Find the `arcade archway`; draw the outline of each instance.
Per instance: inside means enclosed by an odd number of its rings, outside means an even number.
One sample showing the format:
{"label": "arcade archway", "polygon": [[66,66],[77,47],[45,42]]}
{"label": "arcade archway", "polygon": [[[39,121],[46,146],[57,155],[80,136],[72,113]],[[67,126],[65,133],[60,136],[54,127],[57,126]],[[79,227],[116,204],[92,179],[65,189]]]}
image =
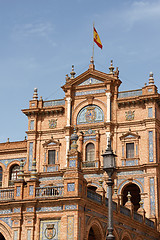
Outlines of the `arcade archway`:
{"label": "arcade archway", "polygon": [[127,185],[123,188],[122,195],[122,202],[124,206],[128,200],[127,196],[129,191],[131,195],[131,201],[134,207],[134,211],[137,211],[139,209],[140,205],[141,204],[139,204],[141,200],[140,191],[139,187],[135,184],[133,183],[131,183]]}
{"label": "arcade archway", "polygon": [[100,231],[96,225],[95,225],[91,227],[89,233],[88,240],[102,240],[102,236]]}
{"label": "arcade archway", "polygon": [[1,232],[0,235],[0,240],[6,240],[2,234]]}

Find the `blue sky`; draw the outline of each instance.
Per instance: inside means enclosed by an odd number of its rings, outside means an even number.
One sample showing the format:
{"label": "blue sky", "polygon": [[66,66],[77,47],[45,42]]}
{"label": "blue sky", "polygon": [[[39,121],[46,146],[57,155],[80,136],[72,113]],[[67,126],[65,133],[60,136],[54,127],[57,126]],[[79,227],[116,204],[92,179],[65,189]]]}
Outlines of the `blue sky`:
{"label": "blue sky", "polygon": [[154,74],[155,84],[160,88],[160,0],[97,0],[26,0],[0,0],[0,98],[1,106],[0,129],[0,142],[6,142],[8,137],[12,141],[23,140],[26,134],[27,128],[27,118],[20,110],[29,107],[29,102],[32,98],[33,94],[33,89],[37,86],[39,95],[45,100],[63,98],[64,94],[60,87],[65,83],[65,75],[70,73],[72,64],[75,64],[75,71],[77,75],[88,69],[89,64],[92,53],[92,27],[93,21],[101,39],[103,46],[103,51],[95,45],[95,65],[97,70],[107,72],[110,65],[110,60],[113,59],[114,65],[119,67],[122,83],[120,90],[128,90],[141,88],[148,80],[151,70]]}

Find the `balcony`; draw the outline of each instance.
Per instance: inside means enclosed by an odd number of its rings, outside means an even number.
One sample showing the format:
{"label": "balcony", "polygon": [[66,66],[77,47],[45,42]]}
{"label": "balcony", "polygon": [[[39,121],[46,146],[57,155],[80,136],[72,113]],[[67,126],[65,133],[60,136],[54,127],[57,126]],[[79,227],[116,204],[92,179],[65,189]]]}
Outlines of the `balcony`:
{"label": "balcony", "polygon": [[10,200],[14,199],[14,189],[0,189],[0,201],[6,200]]}
{"label": "balcony", "polygon": [[63,197],[64,189],[64,187],[63,186],[59,187],[52,186],[49,186],[45,187],[36,187],[36,198],[51,197]]}
{"label": "balcony", "polygon": [[50,165],[44,166],[44,172],[55,172],[59,171],[60,167],[59,164],[53,164],[55,165]]}
{"label": "balcony", "polygon": [[122,159],[122,166],[135,166],[139,165],[139,159],[138,158],[134,158],[132,159]]}
{"label": "balcony", "polygon": [[84,161],[86,162],[82,162],[82,168],[98,168],[99,166],[99,161]]}

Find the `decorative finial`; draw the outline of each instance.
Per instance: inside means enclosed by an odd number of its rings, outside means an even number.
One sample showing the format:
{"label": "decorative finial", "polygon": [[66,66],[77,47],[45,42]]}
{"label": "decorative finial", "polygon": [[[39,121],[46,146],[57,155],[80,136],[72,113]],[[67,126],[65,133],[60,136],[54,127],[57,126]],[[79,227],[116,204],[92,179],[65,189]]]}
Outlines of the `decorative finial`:
{"label": "decorative finial", "polygon": [[28,140],[27,139],[26,135],[24,140]]}
{"label": "decorative finial", "polygon": [[18,176],[19,181],[20,180],[24,180],[24,169],[23,171],[24,164],[24,160],[22,159],[20,163],[20,166]]}
{"label": "decorative finial", "polygon": [[36,158],[34,158],[32,164],[31,177],[31,179],[37,179],[37,175],[36,164]]}
{"label": "decorative finial", "polygon": [[43,100],[41,95],[40,97],[40,101],[42,101]]}
{"label": "decorative finial", "polygon": [[37,100],[38,98],[38,92],[37,94],[38,89],[36,88],[34,88],[33,100]]}
{"label": "decorative finial", "polygon": [[115,72],[114,70],[114,74],[117,78],[119,75],[119,70],[117,66]]}
{"label": "decorative finial", "polygon": [[140,208],[144,209],[143,208],[143,201],[142,200],[138,203],[140,204]]}
{"label": "decorative finial", "polygon": [[70,79],[71,78],[67,75],[69,74],[66,74],[66,81],[67,83]]}
{"label": "decorative finial", "polygon": [[129,191],[127,197],[128,198],[128,202],[131,202],[131,197],[132,197]]}
{"label": "decorative finial", "polygon": [[93,56],[91,56],[91,58],[90,63],[93,64],[94,64]]}
{"label": "decorative finial", "polygon": [[147,83],[145,83],[144,86],[145,88],[147,85]]}
{"label": "decorative finial", "polygon": [[114,70],[113,64],[113,60],[111,60],[111,66],[109,68],[110,71],[109,74],[114,74],[113,70]]}
{"label": "decorative finial", "polygon": [[92,55],[90,62],[89,69],[90,69],[94,70],[95,68],[93,57]]}
{"label": "decorative finial", "polygon": [[101,178],[100,177],[99,182],[99,183],[102,188],[103,184],[103,179]]}
{"label": "decorative finial", "polygon": [[74,65],[72,65],[72,70],[70,74],[71,74],[71,79],[74,79],[76,73],[74,71]]}
{"label": "decorative finial", "polygon": [[7,143],[11,142],[10,141],[8,137],[7,139]]}
{"label": "decorative finial", "polygon": [[153,73],[151,72],[150,71],[149,80],[149,85],[153,85],[154,83]]}

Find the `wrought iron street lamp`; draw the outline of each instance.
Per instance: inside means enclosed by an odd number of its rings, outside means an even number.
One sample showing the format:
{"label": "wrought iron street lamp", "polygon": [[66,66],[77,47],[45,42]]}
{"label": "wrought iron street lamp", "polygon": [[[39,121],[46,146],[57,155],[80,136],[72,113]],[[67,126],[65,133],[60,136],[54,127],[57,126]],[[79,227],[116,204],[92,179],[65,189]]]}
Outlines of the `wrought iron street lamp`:
{"label": "wrought iron street lamp", "polygon": [[111,148],[111,144],[109,139],[107,149],[105,151],[102,155],[103,157],[103,167],[104,171],[108,174],[108,179],[107,183],[108,187],[108,234],[106,239],[109,240],[114,240],[115,238],[113,234],[113,216],[112,199],[112,187],[113,185],[112,176],[115,170],[116,166],[115,159],[116,155],[114,154],[112,149]]}

